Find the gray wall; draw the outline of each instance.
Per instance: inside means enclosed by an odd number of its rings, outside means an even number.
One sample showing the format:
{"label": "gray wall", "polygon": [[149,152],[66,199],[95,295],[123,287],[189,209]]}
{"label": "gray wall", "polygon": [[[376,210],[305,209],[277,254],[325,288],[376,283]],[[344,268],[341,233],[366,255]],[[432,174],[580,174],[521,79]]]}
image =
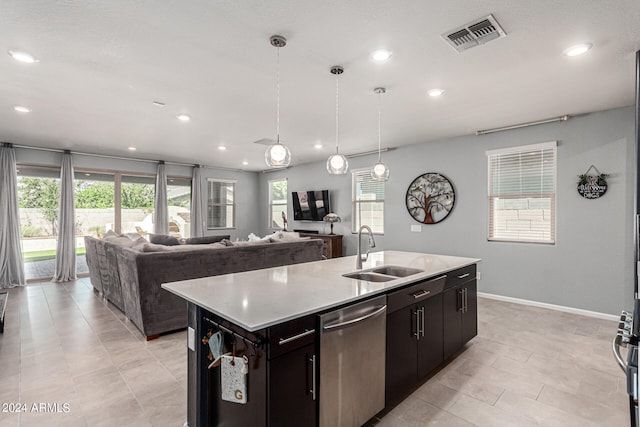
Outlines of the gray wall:
{"label": "gray wall", "polygon": [[[622,308],[631,308],[633,293],[633,237],[634,109],[629,107],[575,117],[566,122],[548,124],[480,136],[471,135],[404,147],[383,154],[383,159],[390,167],[391,175],[386,187],[385,236],[376,236],[377,250],[392,249],[476,257],[484,259],[479,268],[482,276],[478,291],[617,315]],[[556,245],[487,242],[487,167],[485,150],[558,140]],[[259,228],[262,235],[267,234],[267,180],[287,177],[290,191],[330,189],[332,210],[342,217],[343,222],[335,225],[335,232],[344,234],[346,253],[355,254],[355,238],[351,233],[351,175],[337,177],[328,175],[322,162],[261,174],[259,178],[260,210]],[[409,226],[416,223],[406,211],[404,200],[407,187],[414,178],[425,172],[438,172],[447,176],[453,183],[456,190],[456,205],[447,219],[436,225],[423,225],[422,233],[412,233]],[[608,191],[601,200],[584,200],[576,191],[578,176],[586,171],[592,163],[602,172],[610,174]],[[369,167],[376,161],[375,155],[350,159],[350,168]],[[292,211],[289,207],[290,229],[298,228],[323,230],[323,223],[292,222]],[[348,140],[340,145],[348,149]]]}
{"label": "gray wall", "polygon": [[[258,229],[258,217],[256,213],[256,195],[258,191],[258,174],[251,172],[230,171],[211,168],[204,168],[202,172],[203,179],[202,188],[205,208],[203,213],[206,219],[206,202],[207,178],[220,178],[230,180],[237,180],[236,187],[236,228],[227,230],[205,230],[205,235],[230,234],[232,239],[246,239],[248,234]],[[152,174],[156,173],[157,163],[86,155],[73,154],[74,169],[85,169],[104,170]],[[59,167],[61,163],[62,153],[18,147],[16,151],[16,159],[18,163],[25,163],[37,165],[45,165]],[[166,167],[167,175],[175,176],[192,177],[192,168],[188,166],[177,165],[168,163]]]}

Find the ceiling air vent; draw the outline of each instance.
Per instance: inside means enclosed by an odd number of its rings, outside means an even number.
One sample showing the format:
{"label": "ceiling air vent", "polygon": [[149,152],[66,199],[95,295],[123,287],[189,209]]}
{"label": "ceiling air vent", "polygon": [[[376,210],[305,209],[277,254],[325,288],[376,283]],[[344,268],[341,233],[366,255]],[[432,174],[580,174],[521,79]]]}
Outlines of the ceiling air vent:
{"label": "ceiling air vent", "polygon": [[506,37],[506,34],[492,14],[481,18],[446,33],[442,34],[442,38],[455,49],[460,52],[496,39]]}

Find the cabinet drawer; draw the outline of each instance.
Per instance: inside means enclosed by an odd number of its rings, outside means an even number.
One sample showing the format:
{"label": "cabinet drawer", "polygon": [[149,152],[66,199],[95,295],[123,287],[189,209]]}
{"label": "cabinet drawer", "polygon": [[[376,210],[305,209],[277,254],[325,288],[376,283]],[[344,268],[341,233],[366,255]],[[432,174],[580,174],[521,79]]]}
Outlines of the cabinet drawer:
{"label": "cabinet drawer", "polygon": [[316,316],[312,315],[296,319],[268,328],[269,344],[269,359],[273,358],[308,344],[315,343],[315,326]]}
{"label": "cabinet drawer", "polygon": [[428,279],[389,294],[387,298],[387,312],[389,313],[436,295],[442,291],[446,281],[447,281],[447,275],[441,275],[434,278]]}
{"label": "cabinet drawer", "polygon": [[450,288],[462,283],[472,280],[476,279],[476,264],[471,264],[473,265],[466,266],[448,273],[447,274],[447,279],[445,288]]}

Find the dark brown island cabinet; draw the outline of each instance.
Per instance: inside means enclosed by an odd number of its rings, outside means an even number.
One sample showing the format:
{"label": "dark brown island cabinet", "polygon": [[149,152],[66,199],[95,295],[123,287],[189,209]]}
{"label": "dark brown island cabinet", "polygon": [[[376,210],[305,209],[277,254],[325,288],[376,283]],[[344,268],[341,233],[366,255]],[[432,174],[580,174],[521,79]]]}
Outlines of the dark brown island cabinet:
{"label": "dark brown island cabinet", "polygon": [[443,362],[443,309],[442,290],[446,281],[446,274],[435,278],[419,283],[389,294],[387,301],[387,328],[385,382],[385,400],[386,406],[390,406],[401,398],[432,370]]}
{"label": "dark brown island cabinet", "polygon": [[[314,427],[318,425],[320,376],[319,367],[319,312],[252,332],[247,331],[189,301],[189,326],[195,332],[189,353],[188,426]],[[385,389],[386,410],[396,404],[477,334],[476,264],[411,283],[401,288],[391,290],[387,295]],[[220,367],[209,368],[209,349],[203,338],[218,331],[224,332],[226,350],[235,348],[239,362],[244,355],[247,359],[247,400],[245,405],[222,400]]]}
{"label": "dark brown island cabinet", "polygon": [[474,264],[449,273],[443,294],[444,359],[448,359],[455,354],[471,339],[477,335],[477,296],[476,265]]}

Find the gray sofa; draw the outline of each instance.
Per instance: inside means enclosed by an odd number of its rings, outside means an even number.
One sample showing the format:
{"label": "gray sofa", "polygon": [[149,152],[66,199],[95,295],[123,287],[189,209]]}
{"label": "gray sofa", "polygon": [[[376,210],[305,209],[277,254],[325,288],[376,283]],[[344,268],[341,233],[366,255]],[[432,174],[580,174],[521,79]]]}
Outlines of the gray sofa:
{"label": "gray sofa", "polygon": [[[104,246],[106,257],[113,259],[114,253],[117,277],[123,305],[121,309],[136,327],[150,340],[162,333],[187,327],[187,302],[161,288],[162,283],[259,269],[319,260],[322,259],[322,239],[305,239],[271,242],[257,242],[249,244],[235,244],[228,246],[219,243],[194,245],[165,246],[146,244],[143,250],[135,246],[131,248],[125,246],[97,240],[97,247]],[[109,286],[114,285],[113,272],[109,276]],[[87,259],[88,265],[96,264]]]}

